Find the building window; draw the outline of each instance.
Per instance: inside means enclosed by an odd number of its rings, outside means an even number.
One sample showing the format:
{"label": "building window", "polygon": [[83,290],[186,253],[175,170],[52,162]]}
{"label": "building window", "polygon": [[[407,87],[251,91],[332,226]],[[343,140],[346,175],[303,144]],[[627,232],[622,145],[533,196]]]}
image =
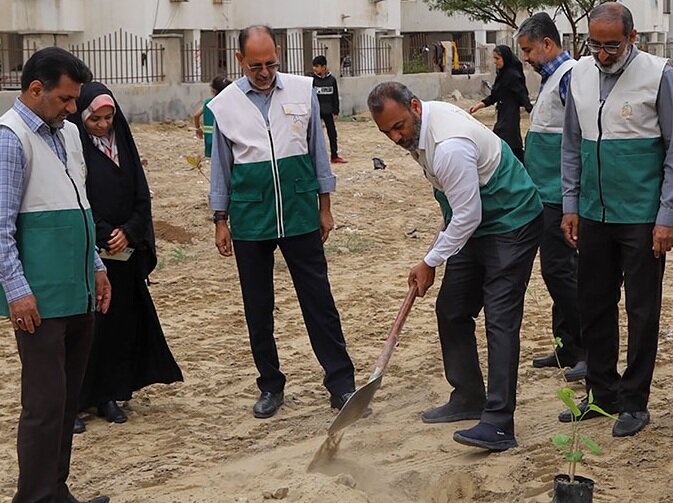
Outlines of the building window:
{"label": "building window", "polygon": [[671,12],[671,0],[663,0],[663,13],[666,14],[670,14]]}

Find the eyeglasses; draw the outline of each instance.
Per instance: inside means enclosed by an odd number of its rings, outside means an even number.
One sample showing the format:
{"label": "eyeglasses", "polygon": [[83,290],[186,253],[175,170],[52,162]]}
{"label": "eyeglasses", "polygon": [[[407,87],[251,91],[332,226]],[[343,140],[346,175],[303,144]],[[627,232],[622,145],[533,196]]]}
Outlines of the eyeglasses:
{"label": "eyeglasses", "polygon": [[249,71],[254,72],[252,73],[257,73],[265,69],[269,71],[277,71],[280,67],[280,62],[274,62],[272,63],[259,64],[251,65],[245,64]]}
{"label": "eyeglasses", "polygon": [[618,43],[600,43],[590,40],[587,45],[591,53],[596,54],[603,50],[609,55],[616,55],[623,44],[624,44],[625,40]]}

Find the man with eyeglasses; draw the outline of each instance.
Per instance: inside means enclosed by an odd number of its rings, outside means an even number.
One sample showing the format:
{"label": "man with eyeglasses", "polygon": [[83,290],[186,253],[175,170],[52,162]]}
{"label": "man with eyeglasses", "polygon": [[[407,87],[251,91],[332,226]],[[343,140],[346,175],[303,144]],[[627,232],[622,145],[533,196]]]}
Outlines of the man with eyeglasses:
{"label": "man with eyeglasses", "polygon": [[317,96],[313,90],[312,79],[278,72],[278,48],[271,28],[267,26],[252,26],[240,31],[237,58],[245,75],[223,91],[208,104],[215,117],[209,203],[214,212],[216,247],[221,255],[228,257],[235,252],[252,352],[259,374],[257,381],[261,394],[253,408],[255,418],[270,418],[284,402],[285,375],[281,372],[274,336],[274,300],[273,281],[274,249],[280,248],[293,281],[313,350],[325,371],[324,384],[330,393],[330,405],[340,410],[354,391],[354,367],[347,352],[339,317],[330,288],[323,245],[334,225],[330,207],[330,192],[335,191],[336,179],[331,170],[321,126]]}
{"label": "man with eyeglasses", "polygon": [[[639,51],[634,45],[636,34],[631,13],[623,4],[609,2],[592,9],[589,18],[589,48],[594,56],[581,59],[572,70],[570,90],[567,98],[562,157],[563,201],[564,213],[562,226],[566,240],[579,250],[578,288],[582,338],[587,354],[587,392],[592,391],[595,403],[606,411],[620,414],[611,431],[614,437],[633,436],[649,423],[648,401],[656,357],[665,255],[673,246],[673,151],[670,140],[673,132],[673,70],[665,60]],[[620,376],[617,370],[619,351],[619,304],[622,282],[625,289],[628,326],[627,367]],[[563,423],[573,420],[568,409],[558,417]],[[595,410],[589,410],[581,419],[601,417]],[[590,407],[586,397],[578,406],[582,413]]]}

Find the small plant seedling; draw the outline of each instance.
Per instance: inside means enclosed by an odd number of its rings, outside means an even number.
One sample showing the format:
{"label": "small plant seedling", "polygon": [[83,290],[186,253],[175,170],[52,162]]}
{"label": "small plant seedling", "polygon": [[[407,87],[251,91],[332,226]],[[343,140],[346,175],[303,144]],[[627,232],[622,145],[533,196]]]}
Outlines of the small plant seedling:
{"label": "small plant seedling", "polygon": [[186,160],[191,167],[190,169],[195,170],[209,182],[211,182],[209,178],[205,173],[203,169],[203,162],[205,157],[201,155],[194,156],[186,156]]}
{"label": "small plant seedling", "polygon": [[600,407],[594,403],[593,391],[589,391],[587,408],[583,413],[574,401],[575,391],[568,387],[565,387],[557,391],[557,396],[572,413],[571,430],[570,435],[566,434],[558,434],[552,437],[552,442],[557,448],[562,450],[564,458],[569,462],[568,475],[571,483],[575,482],[574,481],[577,463],[581,462],[584,458],[585,454],[583,449],[586,448],[594,455],[599,455],[601,450],[598,444],[590,438],[580,433],[580,425],[585,415],[591,410],[616,421],[617,417],[606,412]]}

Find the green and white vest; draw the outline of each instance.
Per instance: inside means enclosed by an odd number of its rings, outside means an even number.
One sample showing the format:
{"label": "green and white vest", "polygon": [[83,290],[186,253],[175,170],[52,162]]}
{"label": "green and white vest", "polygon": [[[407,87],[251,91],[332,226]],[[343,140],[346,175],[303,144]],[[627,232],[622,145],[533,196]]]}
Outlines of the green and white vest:
{"label": "green and white vest", "polygon": [[[17,219],[15,238],[25,277],[36,299],[41,317],[46,319],[86,313],[94,309],[95,282],[94,277],[95,229],[85,187],[86,169],[77,127],[67,121],[58,134],[67,154],[67,168],[44,140],[32,131],[16,111],[11,109],[0,118],[0,123],[13,131],[21,141],[26,161],[23,198]],[[9,311],[4,291],[0,287],[0,314],[7,316]]]}
{"label": "green and white vest", "polygon": [[284,89],[275,89],[271,99],[268,128],[261,112],[237,85],[231,85],[218,94],[208,105],[213,112],[220,132],[231,141],[234,159],[231,177],[229,210],[232,239],[257,241],[302,235],[319,229],[318,182],[314,165],[308,151],[307,133],[311,114],[312,79],[288,74],[281,74]]}
{"label": "green and white vest", "polygon": [[582,58],[573,69],[571,87],[577,114],[582,132],[581,151],[582,172],[580,180],[579,213],[581,217],[599,222],[632,224],[654,222],[658,213],[665,154],[665,149],[660,128],[656,102],[666,60],[640,51],[623,72],[606,100],[601,103],[599,85],[600,73],[592,57]]}
{"label": "green and white vest", "polygon": [[508,233],[525,225],[542,213],[542,205],[537,189],[522,165],[512,152],[509,146],[484,125],[456,106],[441,102],[423,102],[423,106],[429,106],[429,117],[424,142],[425,150],[418,150],[418,162],[423,167],[425,176],[434,187],[435,196],[441,207],[445,222],[448,226],[452,215],[452,211],[433,168],[435,148],[440,143],[451,138],[462,138],[469,139],[477,145],[480,153],[477,164],[482,208],[482,221],[472,237]]}
{"label": "green and white vest", "polygon": [[543,203],[560,205],[562,201],[561,182],[561,148],[565,108],[559,93],[559,86],[564,75],[574,67],[576,61],[572,59],[564,61],[547,80],[537,99],[531,114],[531,124],[526,137],[525,166],[529,174],[539,190]]}

